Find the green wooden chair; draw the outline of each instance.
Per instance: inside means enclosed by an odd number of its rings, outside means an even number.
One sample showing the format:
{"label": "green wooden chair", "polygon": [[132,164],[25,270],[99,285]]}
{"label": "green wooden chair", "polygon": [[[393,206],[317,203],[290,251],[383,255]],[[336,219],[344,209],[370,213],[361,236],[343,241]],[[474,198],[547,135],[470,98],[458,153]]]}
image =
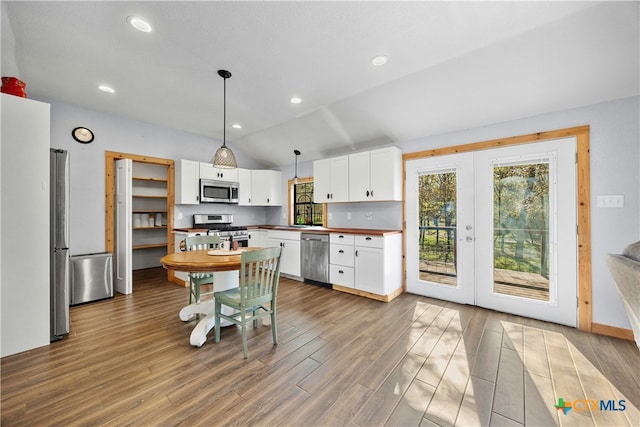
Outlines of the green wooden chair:
{"label": "green wooden chair", "polygon": [[[191,272],[189,275],[190,289],[189,300],[189,304],[200,302],[202,296],[211,295],[213,294],[213,285],[211,292],[201,293],[201,286],[207,284],[213,284],[213,273],[204,272]],[[200,236],[185,237],[185,246],[187,251],[197,250],[214,249],[220,247],[221,239],[217,236],[202,235]]]}
{"label": "green wooden chair", "polygon": [[[221,318],[240,326],[242,330],[243,350],[244,359],[248,357],[247,340],[247,323],[252,321],[255,329],[258,324],[258,320],[266,316],[270,316],[273,341],[275,346],[277,342],[276,306],[280,269],[280,263],[281,247],[276,247],[243,252],[241,256],[241,264],[239,282],[239,287],[214,293],[215,305],[215,342],[220,342],[220,324]],[[228,315],[224,314],[220,311],[223,305],[237,310],[236,314]]]}

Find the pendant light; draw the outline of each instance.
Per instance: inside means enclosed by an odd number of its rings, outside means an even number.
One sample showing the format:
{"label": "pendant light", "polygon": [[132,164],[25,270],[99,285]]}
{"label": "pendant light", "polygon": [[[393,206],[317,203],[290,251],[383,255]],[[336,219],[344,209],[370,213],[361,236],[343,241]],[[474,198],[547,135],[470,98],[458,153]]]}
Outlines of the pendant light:
{"label": "pendant light", "polygon": [[294,150],[295,158],[295,175],[293,179],[293,181],[294,185],[298,183],[298,178],[299,180],[297,173],[297,169],[298,157],[301,153],[298,149]]}
{"label": "pendant light", "polygon": [[214,167],[229,169],[233,168],[237,168],[237,164],[235,156],[231,150],[226,145],[226,79],[231,77],[232,74],[226,70],[218,70],[218,75],[223,78],[224,82],[223,103],[223,144],[216,152],[211,162],[212,162]]}

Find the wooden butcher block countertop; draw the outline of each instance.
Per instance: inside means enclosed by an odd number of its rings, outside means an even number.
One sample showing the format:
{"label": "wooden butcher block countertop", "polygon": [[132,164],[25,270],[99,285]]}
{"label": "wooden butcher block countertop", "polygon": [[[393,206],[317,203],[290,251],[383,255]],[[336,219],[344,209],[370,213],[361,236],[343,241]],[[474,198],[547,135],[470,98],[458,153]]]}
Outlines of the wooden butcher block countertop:
{"label": "wooden butcher block countertop", "polygon": [[401,230],[364,229],[356,228],[327,228],[323,227],[297,226],[267,225],[256,225],[247,227],[249,229],[260,229],[307,232],[328,234],[331,233],[337,233],[361,235],[380,236],[403,233]]}

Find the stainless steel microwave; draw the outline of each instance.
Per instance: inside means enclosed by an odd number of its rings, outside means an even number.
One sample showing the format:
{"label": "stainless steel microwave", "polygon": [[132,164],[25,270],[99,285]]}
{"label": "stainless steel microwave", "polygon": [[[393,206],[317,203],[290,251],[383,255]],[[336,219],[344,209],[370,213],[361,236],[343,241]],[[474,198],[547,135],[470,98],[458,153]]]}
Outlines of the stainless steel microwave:
{"label": "stainless steel microwave", "polygon": [[239,183],[235,182],[230,182],[204,179],[200,179],[200,203],[239,203],[238,194]]}

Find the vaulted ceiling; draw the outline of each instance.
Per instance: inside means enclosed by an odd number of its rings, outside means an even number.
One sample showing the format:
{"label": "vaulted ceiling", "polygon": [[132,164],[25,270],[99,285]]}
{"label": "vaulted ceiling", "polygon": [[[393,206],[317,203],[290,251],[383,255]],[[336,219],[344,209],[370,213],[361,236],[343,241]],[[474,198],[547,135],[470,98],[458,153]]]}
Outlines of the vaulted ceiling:
{"label": "vaulted ceiling", "polygon": [[[2,75],[16,75],[27,83],[28,96],[50,99],[221,139],[223,128],[223,82],[216,70],[227,69],[234,75],[227,81],[227,140],[234,150],[241,150],[269,167],[293,163],[292,149],[302,150],[301,160],[310,160],[335,154],[610,100],[639,94],[639,2],[414,2],[316,1],[300,2],[242,1],[154,2],[12,2],[2,1]],[[138,16],[149,22],[153,29],[149,34],[137,31],[127,23],[128,16]],[[385,66],[374,67],[369,59],[382,53],[390,59]],[[96,90],[101,83],[116,89],[111,95]],[[295,106],[288,100],[298,95],[303,101]],[[242,124],[242,129],[231,129],[232,122]]]}

